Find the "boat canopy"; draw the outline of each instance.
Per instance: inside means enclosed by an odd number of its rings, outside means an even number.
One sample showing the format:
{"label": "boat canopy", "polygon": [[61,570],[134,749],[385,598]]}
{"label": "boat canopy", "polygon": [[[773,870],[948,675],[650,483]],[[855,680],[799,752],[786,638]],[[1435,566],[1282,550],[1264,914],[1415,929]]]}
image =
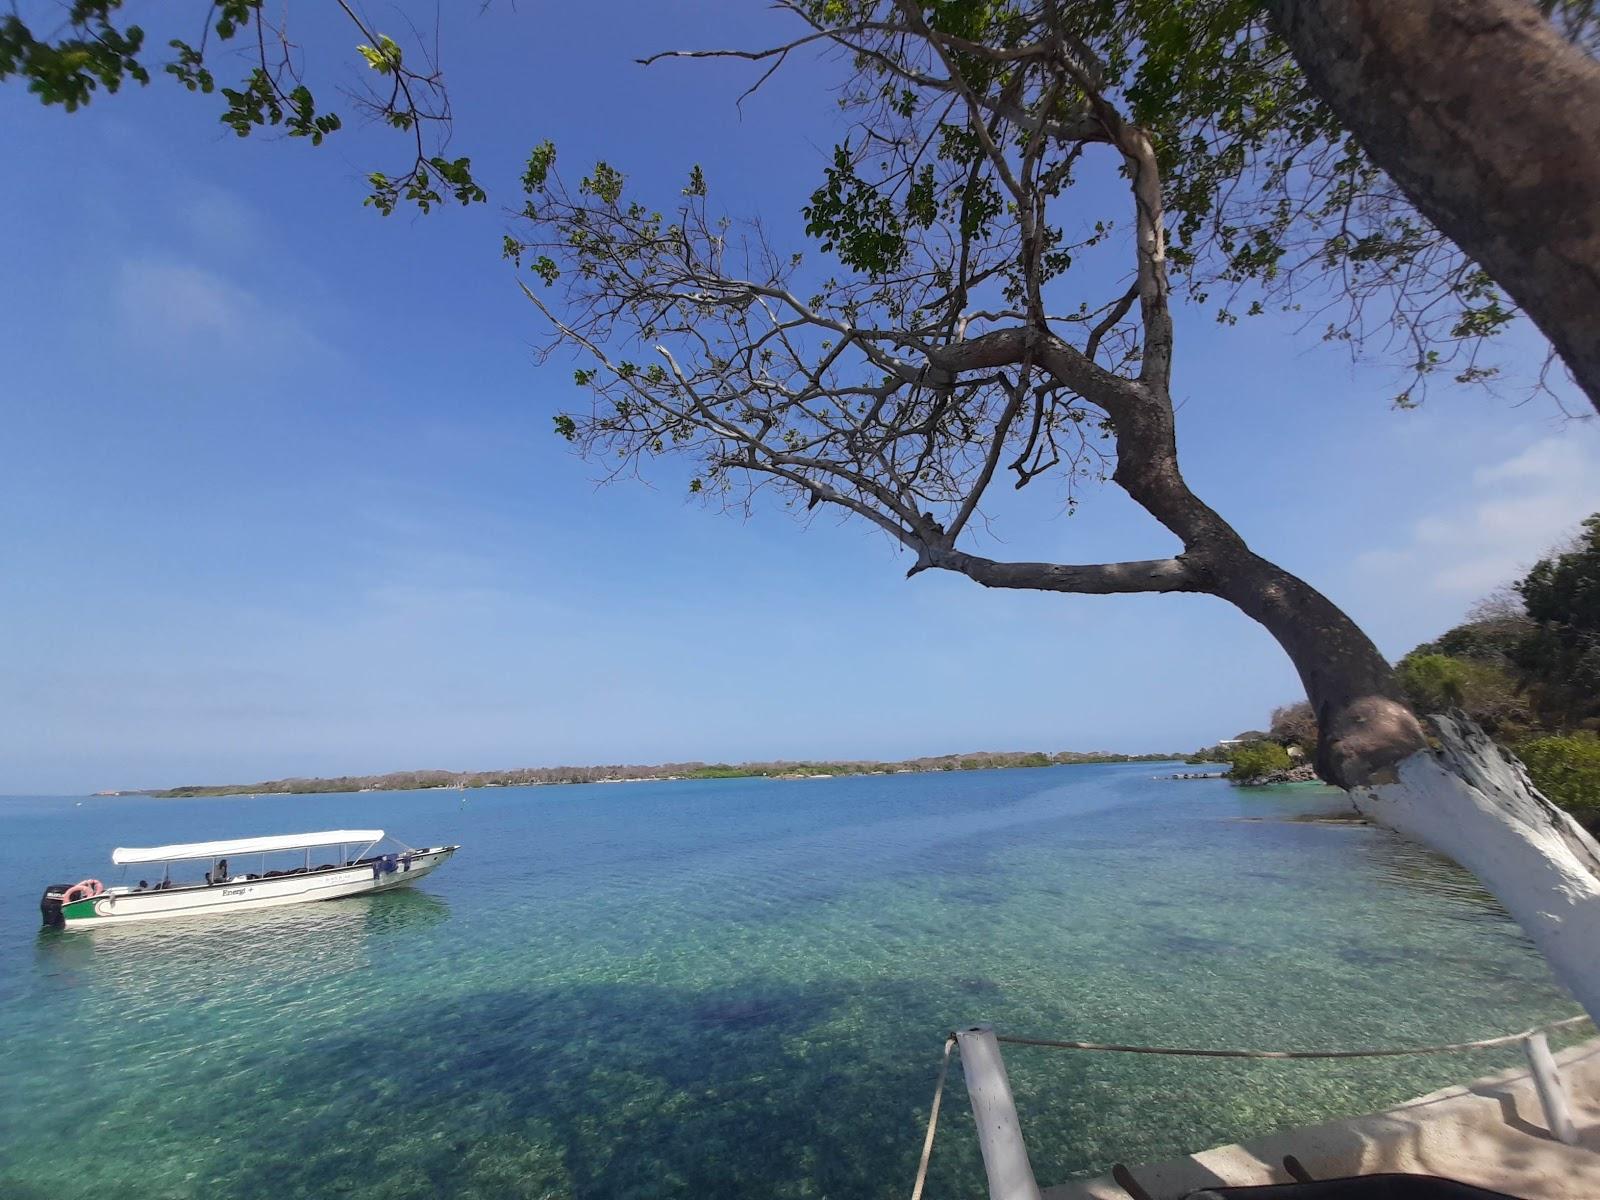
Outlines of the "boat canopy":
{"label": "boat canopy", "polygon": [[113,851],[112,860],[115,865],[144,864],[179,860],[217,858],[344,844],[368,844],[379,841],[385,836],[384,830],[341,830],[186,844],[178,844],[146,848],[118,848]]}

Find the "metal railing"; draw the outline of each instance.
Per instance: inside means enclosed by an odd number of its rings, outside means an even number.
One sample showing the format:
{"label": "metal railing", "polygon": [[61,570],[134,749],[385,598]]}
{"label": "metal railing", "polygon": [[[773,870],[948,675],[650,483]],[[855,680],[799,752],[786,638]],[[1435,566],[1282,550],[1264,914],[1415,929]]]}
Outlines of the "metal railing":
{"label": "metal railing", "polygon": [[1169,1047],[1063,1040],[996,1034],[991,1026],[979,1025],[952,1032],[946,1039],[911,1200],[921,1200],[934,1144],[941,1103],[953,1051],[959,1050],[992,1200],[1040,1200],[1041,1193],[1032,1170],[1000,1047],[1007,1044],[1076,1051],[1215,1058],[1286,1060],[1375,1058],[1461,1052],[1521,1042],[1551,1135],[1565,1144],[1576,1144],[1577,1136],[1565,1087],[1548,1045],[1547,1034],[1589,1022],[1588,1015],[1580,1015],[1514,1033],[1470,1041],[1401,1048],[1295,1051]]}

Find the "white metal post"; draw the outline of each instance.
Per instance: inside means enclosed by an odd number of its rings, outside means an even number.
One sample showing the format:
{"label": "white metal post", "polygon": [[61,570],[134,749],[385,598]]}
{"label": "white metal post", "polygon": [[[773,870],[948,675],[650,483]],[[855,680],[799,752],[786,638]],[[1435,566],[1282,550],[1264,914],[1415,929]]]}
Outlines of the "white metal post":
{"label": "white metal post", "polygon": [[1040,1200],[1041,1194],[1032,1171],[1001,1052],[991,1026],[976,1026],[955,1032],[988,1180],[990,1200]]}
{"label": "white metal post", "polygon": [[1522,1042],[1550,1132],[1560,1142],[1574,1146],[1578,1140],[1571,1114],[1567,1095],[1557,1066],[1549,1048],[1546,1034],[1541,1031],[1532,1034]]}

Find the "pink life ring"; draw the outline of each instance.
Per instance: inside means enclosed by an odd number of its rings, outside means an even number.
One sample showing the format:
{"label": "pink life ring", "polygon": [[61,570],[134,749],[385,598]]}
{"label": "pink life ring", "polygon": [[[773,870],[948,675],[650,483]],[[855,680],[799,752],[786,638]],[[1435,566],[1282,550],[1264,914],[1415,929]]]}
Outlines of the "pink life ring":
{"label": "pink life ring", "polygon": [[67,890],[62,899],[63,904],[69,904],[79,900],[100,895],[104,892],[104,885],[98,879],[87,879],[81,881]]}

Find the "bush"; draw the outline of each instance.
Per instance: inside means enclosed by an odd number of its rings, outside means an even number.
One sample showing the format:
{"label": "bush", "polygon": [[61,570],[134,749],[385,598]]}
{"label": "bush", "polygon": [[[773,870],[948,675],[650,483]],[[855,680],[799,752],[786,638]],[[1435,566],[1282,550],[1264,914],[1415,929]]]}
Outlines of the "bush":
{"label": "bush", "polygon": [[1600,738],[1590,732],[1572,735],[1543,737],[1522,744],[1517,751],[1536,786],[1552,801],[1571,812],[1579,821],[1592,830],[1600,825]]}
{"label": "bush", "polygon": [[1397,668],[1398,679],[1413,707],[1421,713],[1434,713],[1461,706],[1465,697],[1467,682],[1466,666],[1460,661],[1439,653],[1413,653],[1402,659]]}
{"label": "bush", "polygon": [[1260,777],[1276,771],[1288,770],[1292,765],[1292,760],[1284,747],[1274,742],[1262,741],[1232,748],[1229,757],[1231,768],[1228,774],[1231,779],[1246,780]]}
{"label": "bush", "polygon": [[1449,630],[1430,646],[1428,650],[1456,658],[1484,662],[1499,666],[1510,662],[1512,654],[1536,625],[1525,616],[1503,616],[1495,619],[1468,623]]}
{"label": "bush", "polygon": [[1270,731],[1271,739],[1284,747],[1296,746],[1307,754],[1313,754],[1317,748],[1318,729],[1311,705],[1302,701],[1273,710]]}
{"label": "bush", "polygon": [[1406,656],[1397,666],[1396,675],[1410,704],[1421,714],[1441,712],[1449,708],[1460,708],[1490,733],[1505,741],[1517,740],[1538,727],[1536,716],[1514,677],[1503,668],[1486,661],[1458,658],[1438,653],[1423,653],[1420,649]]}

